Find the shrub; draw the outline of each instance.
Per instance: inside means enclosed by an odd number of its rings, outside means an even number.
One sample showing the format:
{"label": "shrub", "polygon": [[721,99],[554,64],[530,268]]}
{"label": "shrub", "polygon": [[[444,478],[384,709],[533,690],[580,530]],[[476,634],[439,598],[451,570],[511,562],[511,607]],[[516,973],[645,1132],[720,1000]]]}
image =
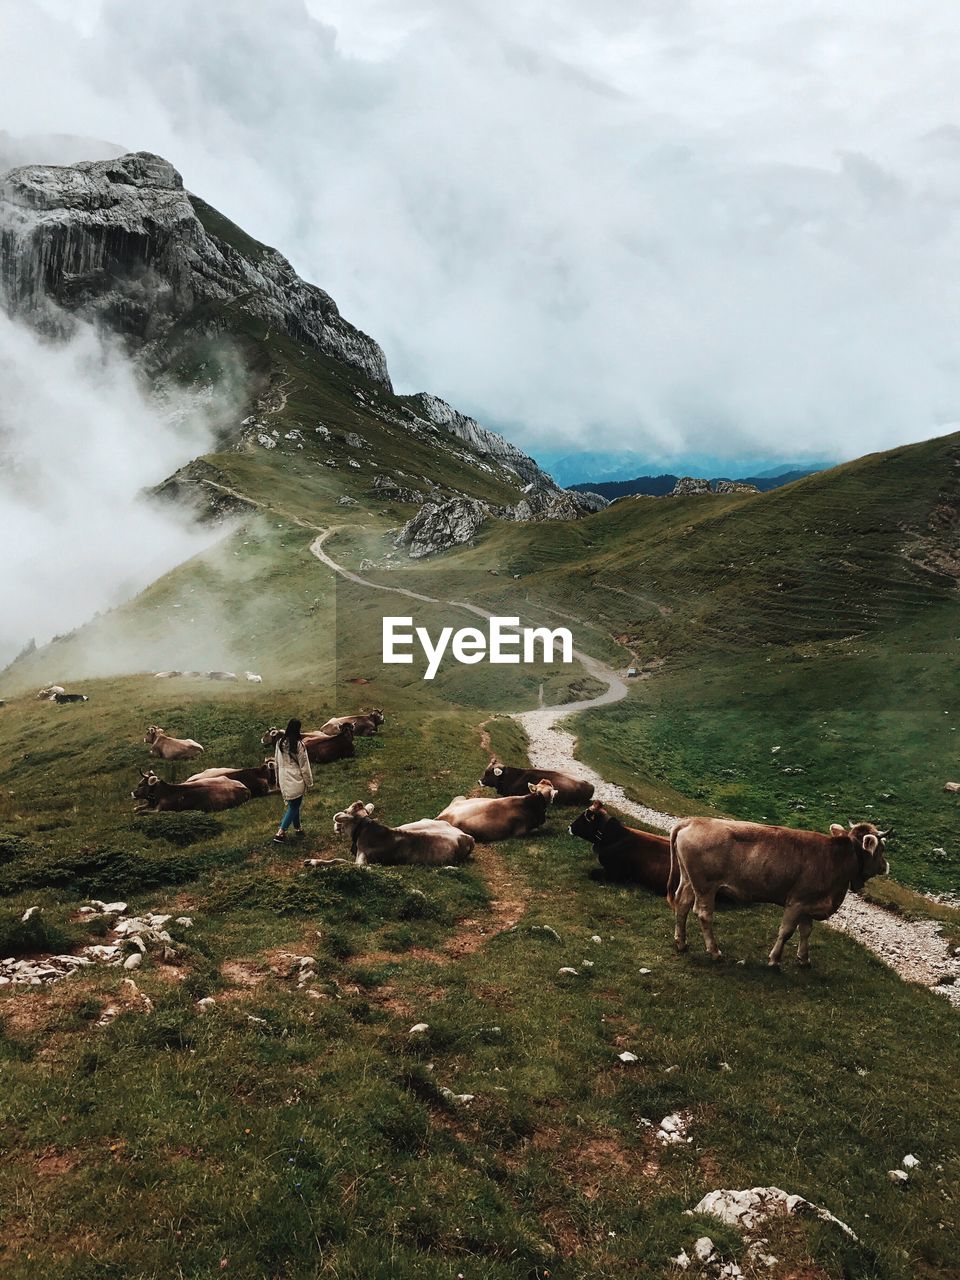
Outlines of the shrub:
{"label": "shrub", "polygon": [[37,912],[24,922],[18,913],[0,915],[0,957],[20,956],[38,953],[63,953],[71,950],[82,941],[82,933],[77,929],[65,928],[47,919],[41,912]]}
{"label": "shrub", "polygon": [[221,833],[221,824],[212,814],[187,812],[188,813],[166,813],[150,816],[137,825],[137,829],[142,835],[151,840],[164,840],[179,847],[185,847],[203,840],[211,840]]}

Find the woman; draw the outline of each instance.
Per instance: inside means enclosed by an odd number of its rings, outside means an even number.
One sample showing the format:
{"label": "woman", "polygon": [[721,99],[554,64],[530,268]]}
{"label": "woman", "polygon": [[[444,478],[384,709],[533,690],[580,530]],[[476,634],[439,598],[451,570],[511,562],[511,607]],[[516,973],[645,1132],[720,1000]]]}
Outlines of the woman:
{"label": "woman", "polygon": [[302,834],[300,811],[304,793],[313,783],[313,775],[301,734],[301,722],[297,719],[291,719],[275,748],[275,759],[277,779],[282,798],[288,803],[273,841],[282,843],[286,838],[286,831],[292,825],[297,834]]}

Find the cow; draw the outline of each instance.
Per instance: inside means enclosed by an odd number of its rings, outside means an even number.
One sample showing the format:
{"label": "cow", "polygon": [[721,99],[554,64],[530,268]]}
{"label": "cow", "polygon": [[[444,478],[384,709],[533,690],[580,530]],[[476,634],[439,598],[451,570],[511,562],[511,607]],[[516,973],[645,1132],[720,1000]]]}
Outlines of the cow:
{"label": "cow", "polygon": [[262,675],[249,671],[244,671],[244,677],[247,682],[261,684],[262,682]]}
{"label": "cow", "polygon": [[238,677],[234,672],[215,670],[206,672],[206,677],[211,680],[218,681],[237,681]]}
{"label": "cow", "polygon": [[438,820],[452,825],[472,836],[478,843],[487,843],[528,834],[545,824],[547,807],[553,802],[556,792],[549,780],[543,779],[535,785],[529,783],[527,795],[491,799],[456,796],[438,816]]}
{"label": "cow", "polygon": [[[329,763],[340,759],[356,756],[352,724],[344,724],[337,734],[327,734],[321,731],[311,731],[303,734],[303,741],[310,763]],[[272,727],[262,735],[261,744],[266,747],[274,747],[284,734],[284,729]]]}
{"label": "cow", "polygon": [[55,701],[56,694],[63,694],[65,691],[63,687],[58,685],[53,685],[40,689],[36,696],[38,700]]}
{"label": "cow", "polygon": [[252,798],[252,792],[240,781],[222,777],[179,784],[169,783],[161,779],[153,772],[141,772],[141,781],[131,795],[141,803],[135,812],[177,812],[188,811],[217,812],[242,805]]}
{"label": "cow", "polygon": [[191,739],[180,739],[167,734],[160,726],[154,725],[147,728],[144,742],[150,744],[149,755],[166,760],[188,760],[195,759],[203,753],[204,749],[200,743]]}
{"label": "cow", "polygon": [[185,780],[186,783],[204,782],[216,778],[226,778],[239,781],[248,788],[254,797],[263,797],[277,792],[278,788],[275,759],[267,756],[261,766],[240,768],[210,768],[192,775]]}
{"label": "cow", "polygon": [[76,693],[69,693],[61,691],[53,694],[53,701],[60,705],[78,703],[84,703],[89,700],[87,695]]}
{"label": "cow", "polygon": [[375,805],[358,801],[334,816],[333,822],[335,835],[349,835],[357,865],[375,864],[394,865],[423,865],[438,866],[462,863],[471,857],[475,846],[474,838],[446,822],[438,820],[421,820],[394,828],[389,827],[372,818]]}
{"label": "cow", "polygon": [[355,736],[374,736],[385,720],[384,711],[380,708],[374,708],[358,714],[331,718],[322,726],[320,731],[329,734],[336,734],[342,726],[348,723],[352,725]]}
{"label": "cow", "polygon": [[[634,883],[662,897],[667,894],[671,871],[670,841],[667,837],[648,833],[625,825],[617,818],[609,814],[599,801],[595,801],[569,827],[570,834],[592,844],[602,870],[594,870],[591,874],[597,878],[605,876],[615,880]],[[674,868],[672,889],[676,889],[679,882],[679,870]]]}
{"label": "cow", "polygon": [[778,904],[784,908],[779,933],[768,959],[770,966],[779,966],[785,944],[795,931],[799,932],[798,964],[809,966],[809,937],[814,920],[826,920],[837,911],[849,889],[859,892],[870,877],[888,874],[884,843],[894,832],[878,830],[872,823],[849,824],[849,830],[832,823],[829,835],[769,825],[714,818],[694,817],[679,820],[670,831],[671,873],[675,862],[680,872],[679,888],[668,892],[668,900],[676,915],[675,940],[677,951],[686,951],[686,919],[692,907],[699,918],[707,951],[714,960],[722,959],[712,928],[714,898],[722,888],[740,901]]}
{"label": "cow", "polygon": [[177,670],[168,670],[155,673],[155,678],[164,679],[176,678],[182,676],[187,673]]}
{"label": "cow", "polygon": [[496,756],[492,756],[485,772],[478,781],[480,786],[493,788],[501,796],[521,796],[526,794],[531,783],[535,784],[541,780],[548,780],[556,790],[555,803],[559,805],[586,805],[593,799],[594,786],[567,773],[548,770],[526,769],[503,765]]}

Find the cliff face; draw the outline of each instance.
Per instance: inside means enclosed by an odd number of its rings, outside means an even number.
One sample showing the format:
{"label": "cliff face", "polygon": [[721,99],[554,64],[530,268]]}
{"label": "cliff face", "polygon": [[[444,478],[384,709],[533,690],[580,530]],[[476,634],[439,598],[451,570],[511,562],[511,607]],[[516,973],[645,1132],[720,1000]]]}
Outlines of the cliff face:
{"label": "cliff face", "polygon": [[321,289],[302,281],[284,256],[252,239],[184,189],[181,176],[166,160],[148,153],[132,153],[115,159],[61,167],[32,165],[11,170],[0,181],[0,282],[7,306],[14,314],[41,316],[50,298],[66,311],[102,321],[130,338],[145,342],[161,338],[174,320],[205,304],[230,305],[259,318],[364,373],[372,381],[390,389],[385,357],[377,343],[344,320],[332,299]]}
{"label": "cliff face", "polygon": [[554,483],[529,456],[498,434],[484,427],[475,420],[457,410],[440,398],[426,393],[402,397],[404,403],[416,417],[434,425],[461,440],[481,456],[488,456],[509,467],[525,481],[544,485],[555,490]]}

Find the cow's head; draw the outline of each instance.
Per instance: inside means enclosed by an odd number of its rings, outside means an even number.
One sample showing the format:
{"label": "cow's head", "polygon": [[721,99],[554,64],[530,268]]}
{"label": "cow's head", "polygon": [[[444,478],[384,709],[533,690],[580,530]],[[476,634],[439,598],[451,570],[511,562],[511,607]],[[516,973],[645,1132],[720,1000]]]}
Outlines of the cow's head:
{"label": "cow's head", "polygon": [[265,747],[275,746],[284,733],[282,729],[276,727],[272,727],[265,731],[261,738],[261,745]]}
{"label": "cow's head", "polygon": [[148,727],[144,740],[145,743],[151,744],[156,741],[157,738],[163,734],[163,729],[158,726],[155,725]]}
{"label": "cow's head", "polygon": [[531,794],[540,796],[544,799],[547,805],[552,804],[555,798],[558,793],[549,780],[545,779],[541,779],[537,784],[528,784],[528,789]]}
{"label": "cow's head", "polygon": [[889,874],[889,866],[885,854],[885,841],[893,835],[893,828],[882,831],[869,822],[854,823],[850,822],[847,829],[836,823],[831,825],[830,832],[834,838],[845,838],[853,844],[857,859],[857,868],[851,884],[855,891],[861,889],[867,880],[875,876]]}
{"label": "cow's head", "polygon": [[600,801],[595,800],[569,827],[570,834],[590,842],[596,842],[600,837],[608,820],[609,816]]}
{"label": "cow's head", "polygon": [[495,788],[504,771],[501,764],[496,756],[491,756],[489,763],[483,775],[478,781],[480,786],[491,787]]}
{"label": "cow's head", "polygon": [[366,713],[375,725],[382,725],[385,721],[384,712],[382,708],[372,708]]}
{"label": "cow's head", "polygon": [[133,799],[144,800],[155,804],[160,780],[154,771],[141,771],[141,780],[131,795]]}
{"label": "cow's head", "polygon": [[276,764],[274,756],[265,756],[263,763],[266,770],[268,784],[274,788],[277,784],[277,777]]}
{"label": "cow's head", "polygon": [[352,835],[357,824],[361,819],[369,817],[374,811],[375,806],[371,803],[358,802],[354,803],[346,809],[334,815],[333,823],[334,833],[338,835]]}

